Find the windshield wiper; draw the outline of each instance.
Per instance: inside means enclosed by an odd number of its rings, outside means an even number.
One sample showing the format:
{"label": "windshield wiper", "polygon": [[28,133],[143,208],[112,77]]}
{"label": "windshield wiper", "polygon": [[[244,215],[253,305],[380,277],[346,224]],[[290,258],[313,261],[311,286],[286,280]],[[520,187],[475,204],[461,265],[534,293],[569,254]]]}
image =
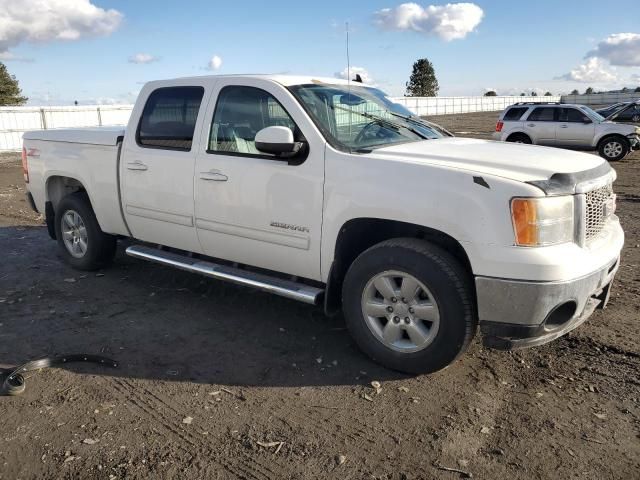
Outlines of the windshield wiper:
{"label": "windshield wiper", "polygon": [[444,131],[447,135],[453,136],[453,134],[447,130],[440,126],[432,123],[419,117],[415,116],[410,116],[397,113],[390,110],[387,110],[388,113],[392,115],[414,123],[419,125],[426,126],[433,129]]}
{"label": "windshield wiper", "polygon": [[[410,131],[415,134],[424,139],[429,139],[425,134],[410,126],[404,125],[382,117],[366,112],[360,112],[351,110],[347,108],[335,105],[331,108],[333,108],[345,111],[359,115],[365,118],[367,118],[392,127],[393,128],[398,129],[403,128]],[[390,114],[394,115],[391,111],[386,111]]]}

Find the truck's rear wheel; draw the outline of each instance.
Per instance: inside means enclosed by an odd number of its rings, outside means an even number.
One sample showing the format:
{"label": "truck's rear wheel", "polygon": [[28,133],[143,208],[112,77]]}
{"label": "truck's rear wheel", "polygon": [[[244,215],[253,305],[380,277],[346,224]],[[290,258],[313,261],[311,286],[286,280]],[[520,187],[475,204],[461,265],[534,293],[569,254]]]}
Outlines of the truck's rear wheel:
{"label": "truck's rear wheel", "polygon": [[383,365],[396,370],[412,373],[430,373],[446,367],[465,351],[474,336],[477,322],[472,305],[472,295],[469,276],[454,257],[439,247],[419,239],[395,239],[380,243],[361,254],[350,267],[343,284],[343,307],[348,328],[359,347],[373,359]]}
{"label": "truck's rear wheel", "polygon": [[96,218],[87,195],[83,192],[76,192],[65,197],[61,200],[55,211],[55,220],[56,238],[66,260],[73,267],[82,270],[95,270],[104,266],[111,262],[115,254],[117,243],[116,237],[102,232]]}

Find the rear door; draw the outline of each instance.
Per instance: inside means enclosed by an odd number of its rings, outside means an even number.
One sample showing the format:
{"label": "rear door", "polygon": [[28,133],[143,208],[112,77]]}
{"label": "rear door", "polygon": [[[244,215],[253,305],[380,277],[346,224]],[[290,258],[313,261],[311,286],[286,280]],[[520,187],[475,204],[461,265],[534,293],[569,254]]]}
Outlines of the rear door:
{"label": "rear door", "polygon": [[141,93],[141,99],[147,99],[138,103],[127,131],[120,162],[122,205],[128,226],[134,238],[195,252],[200,252],[194,221],[193,182],[195,161],[194,136],[203,120],[206,83],[202,80],[183,85],[154,87],[148,85]]}
{"label": "rear door", "polygon": [[586,148],[591,146],[595,132],[595,126],[592,120],[583,112],[576,108],[570,107],[562,108],[558,108],[559,112],[556,134],[556,141],[559,146],[580,147]]}
{"label": "rear door", "polygon": [[556,145],[556,123],[558,108],[546,106],[533,108],[524,123],[524,129],[535,144],[544,145]]}
{"label": "rear door", "polygon": [[[216,83],[206,116],[206,123],[203,129],[204,145],[197,157],[195,183],[195,219],[199,239],[205,254],[285,273],[315,279],[320,279],[320,248],[323,198],[325,141],[287,88],[274,82],[251,78],[241,79],[222,78]],[[305,141],[309,144],[305,155],[286,160],[258,151],[254,141],[257,131],[269,126],[285,126],[293,130],[296,141]]]}

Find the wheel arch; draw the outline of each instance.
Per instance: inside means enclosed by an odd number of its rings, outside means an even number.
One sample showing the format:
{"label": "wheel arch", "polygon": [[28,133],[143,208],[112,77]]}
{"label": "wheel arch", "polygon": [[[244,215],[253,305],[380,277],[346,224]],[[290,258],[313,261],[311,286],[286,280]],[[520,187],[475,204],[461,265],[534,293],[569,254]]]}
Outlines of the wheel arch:
{"label": "wheel arch", "polygon": [[52,239],[56,239],[54,223],[55,217],[55,213],[60,202],[65,196],[78,192],[84,192],[87,196],[91,207],[93,210],[93,204],[89,194],[82,181],[72,176],[61,174],[53,174],[45,179],[45,220],[48,228],[49,234]]}
{"label": "wheel arch", "polygon": [[324,302],[325,312],[329,315],[336,314],[341,308],[341,293],[344,277],[349,267],[360,254],[369,248],[381,242],[395,238],[418,238],[437,245],[449,252],[458,260],[469,275],[473,274],[471,263],[467,253],[462,245],[454,238],[445,232],[422,225],[387,219],[368,217],[349,219],[340,229],[334,249],[334,255],[327,281]]}
{"label": "wheel arch", "polygon": [[518,137],[526,137],[532,142],[533,142],[533,138],[532,140],[531,136],[524,132],[520,131],[515,131],[513,132],[512,132],[507,136],[506,141],[510,141],[511,138]]}
{"label": "wheel arch", "polygon": [[628,143],[629,141],[626,137],[625,135],[618,133],[605,133],[597,140],[596,144],[596,148],[600,148],[603,142],[604,142],[609,139],[614,138],[618,138]]}

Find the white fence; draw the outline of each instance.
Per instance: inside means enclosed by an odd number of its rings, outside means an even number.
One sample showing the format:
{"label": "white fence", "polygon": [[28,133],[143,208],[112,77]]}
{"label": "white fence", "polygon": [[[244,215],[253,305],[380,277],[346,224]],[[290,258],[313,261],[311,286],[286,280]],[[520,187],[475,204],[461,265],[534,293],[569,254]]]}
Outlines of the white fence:
{"label": "white fence", "polygon": [[573,103],[587,105],[595,105],[599,106],[608,105],[616,103],[636,100],[640,100],[640,92],[629,92],[627,93],[608,93],[573,95],[563,95],[561,98],[562,103]]}
{"label": "white fence", "polygon": [[[25,131],[42,129],[118,125],[126,125],[132,110],[132,105],[111,106],[106,104],[95,106],[13,107],[0,107],[0,150],[17,151],[21,149],[22,135]],[[517,102],[559,102],[561,97],[553,96],[524,97],[520,96],[498,96],[494,97],[471,96],[467,97],[396,97],[391,100],[403,105],[418,115],[439,115],[489,111],[499,111]]]}
{"label": "white fence", "polygon": [[96,106],[82,106],[28,107],[0,107],[0,150],[16,151],[22,149],[22,136],[25,131],[56,128],[83,127],[117,125],[125,125],[128,121],[133,105],[114,106],[108,105],[98,105]]}
{"label": "white fence", "polygon": [[401,104],[419,116],[441,115],[490,111],[501,111],[517,102],[560,102],[560,96],[496,96],[492,97],[478,96],[469,96],[467,97],[394,97],[391,101]]}

